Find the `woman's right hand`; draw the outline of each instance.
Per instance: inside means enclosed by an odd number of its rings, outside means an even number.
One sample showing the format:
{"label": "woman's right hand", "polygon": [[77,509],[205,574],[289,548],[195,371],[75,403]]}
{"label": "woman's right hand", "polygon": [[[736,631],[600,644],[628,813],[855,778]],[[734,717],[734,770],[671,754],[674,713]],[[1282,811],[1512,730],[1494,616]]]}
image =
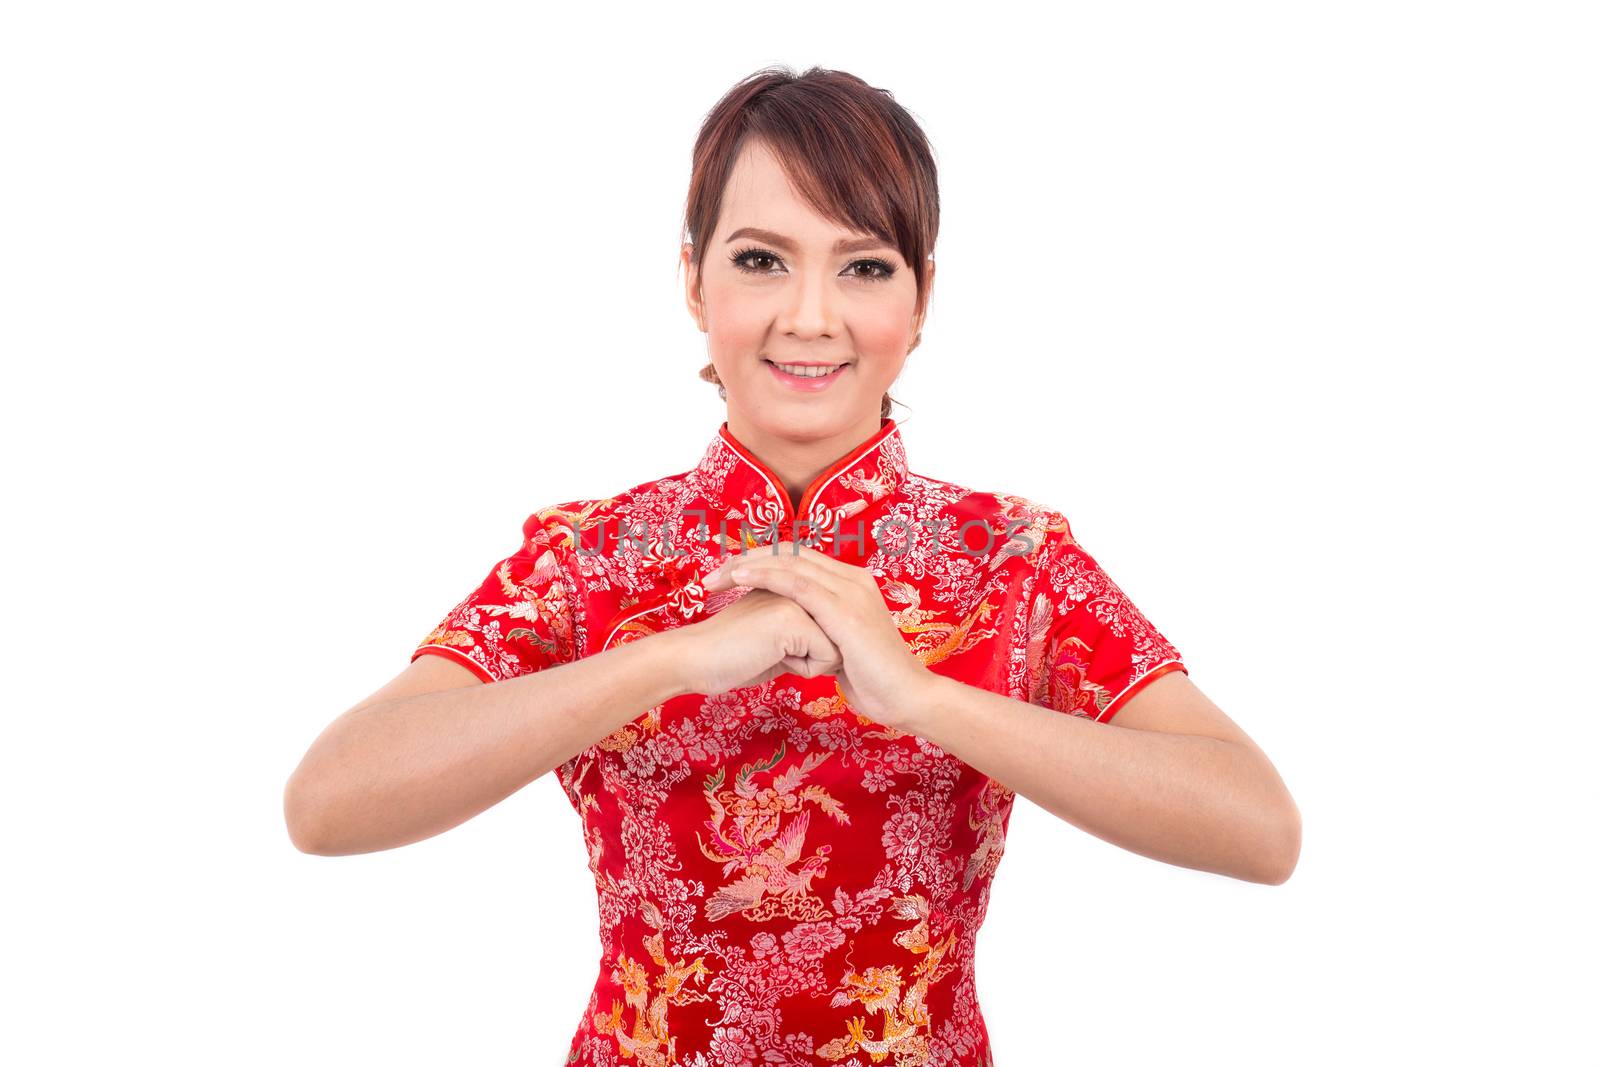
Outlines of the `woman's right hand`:
{"label": "woman's right hand", "polygon": [[792,599],[761,589],[749,589],[742,597],[707,618],[665,633],[675,635],[682,644],[684,659],[682,678],[687,691],[712,695],[736,688],[759,685],[781,674],[790,673],[806,678],[837,673],[843,664],[838,650],[811,616]]}

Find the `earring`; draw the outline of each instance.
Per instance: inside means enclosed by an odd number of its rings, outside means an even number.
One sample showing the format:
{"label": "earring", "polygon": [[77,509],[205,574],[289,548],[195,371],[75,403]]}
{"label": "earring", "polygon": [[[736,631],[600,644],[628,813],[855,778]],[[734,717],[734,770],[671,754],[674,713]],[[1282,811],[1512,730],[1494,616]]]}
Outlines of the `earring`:
{"label": "earring", "polygon": [[726,400],[727,396],[726,390],[721,382],[714,365],[708,363],[701,371],[699,375],[701,379],[717,385],[720,399]]}

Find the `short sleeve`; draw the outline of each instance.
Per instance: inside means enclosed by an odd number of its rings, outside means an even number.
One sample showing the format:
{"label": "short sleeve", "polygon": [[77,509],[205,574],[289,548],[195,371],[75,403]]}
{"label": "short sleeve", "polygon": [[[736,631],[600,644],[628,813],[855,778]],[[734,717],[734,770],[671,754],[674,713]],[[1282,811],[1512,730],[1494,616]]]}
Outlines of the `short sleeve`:
{"label": "short sleeve", "polygon": [[524,521],[522,546],[513,554],[495,564],[483,581],[446,615],[410,656],[413,661],[422,654],[442,655],[464,665],[486,683],[505,680],[571,661],[575,653],[573,615],[568,580],[562,565],[560,551],[538,512]]}
{"label": "short sleeve", "polygon": [[1188,671],[1178,650],[1142,613],[1066,528],[1041,568],[1035,588],[1032,618],[1041,643],[1031,702],[1062,712],[1106,723],[1143,687],[1167,672]]}

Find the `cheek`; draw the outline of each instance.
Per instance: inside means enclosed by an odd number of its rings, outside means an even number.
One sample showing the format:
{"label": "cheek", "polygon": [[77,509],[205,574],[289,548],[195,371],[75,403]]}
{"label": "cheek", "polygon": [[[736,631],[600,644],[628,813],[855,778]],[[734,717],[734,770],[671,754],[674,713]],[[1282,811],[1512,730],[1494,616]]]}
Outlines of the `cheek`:
{"label": "cheek", "polygon": [[708,285],[705,291],[708,304],[713,310],[708,317],[708,346],[712,352],[719,355],[736,356],[756,353],[766,343],[774,313],[760,301],[732,290],[725,290]]}
{"label": "cheek", "polygon": [[911,339],[911,305],[902,306],[900,305],[862,308],[850,317],[849,326],[856,347],[861,355],[881,360],[897,358],[905,354]]}

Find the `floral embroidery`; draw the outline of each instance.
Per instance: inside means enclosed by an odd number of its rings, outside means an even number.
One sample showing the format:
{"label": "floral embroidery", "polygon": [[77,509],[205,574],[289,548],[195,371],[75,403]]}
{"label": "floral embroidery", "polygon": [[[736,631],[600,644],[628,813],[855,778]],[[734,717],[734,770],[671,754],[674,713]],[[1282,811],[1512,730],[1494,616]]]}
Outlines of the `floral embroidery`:
{"label": "floral embroidery", "polygon": [[[808,1067],[814,1066],[993,1067],[988,1036],[975,993],[973,950],[1002,854],[1015,794],[925,739],[877,724],[853,711],[832,677],[780,676],[763,685],[714,695],[685,694],[648,709],[558,767],[555,778],[577,814],[597,892],[602,964],[567,1056],[568,1067]],[[872,573],[909,648],[929,670],[1060,712],[1106,722],[1149,680],[1184,666],[1178,653],[1077,543],[1063,514],[1022,497],[974,490],[910,472],[899,427],[886,418],[877,433],[820,474],[797,504],[723,423],[695,467],[607,498],[555,504],[528,517],[519,550],[499,563],[412,653],[446,655],[490,683],[543,670],[711,616],[743,592],[707,593],[700,579],[730,553],[766,550],[777,540],[813,537],[813,546]],[[621,530],[646,533],[619,545]]]}

